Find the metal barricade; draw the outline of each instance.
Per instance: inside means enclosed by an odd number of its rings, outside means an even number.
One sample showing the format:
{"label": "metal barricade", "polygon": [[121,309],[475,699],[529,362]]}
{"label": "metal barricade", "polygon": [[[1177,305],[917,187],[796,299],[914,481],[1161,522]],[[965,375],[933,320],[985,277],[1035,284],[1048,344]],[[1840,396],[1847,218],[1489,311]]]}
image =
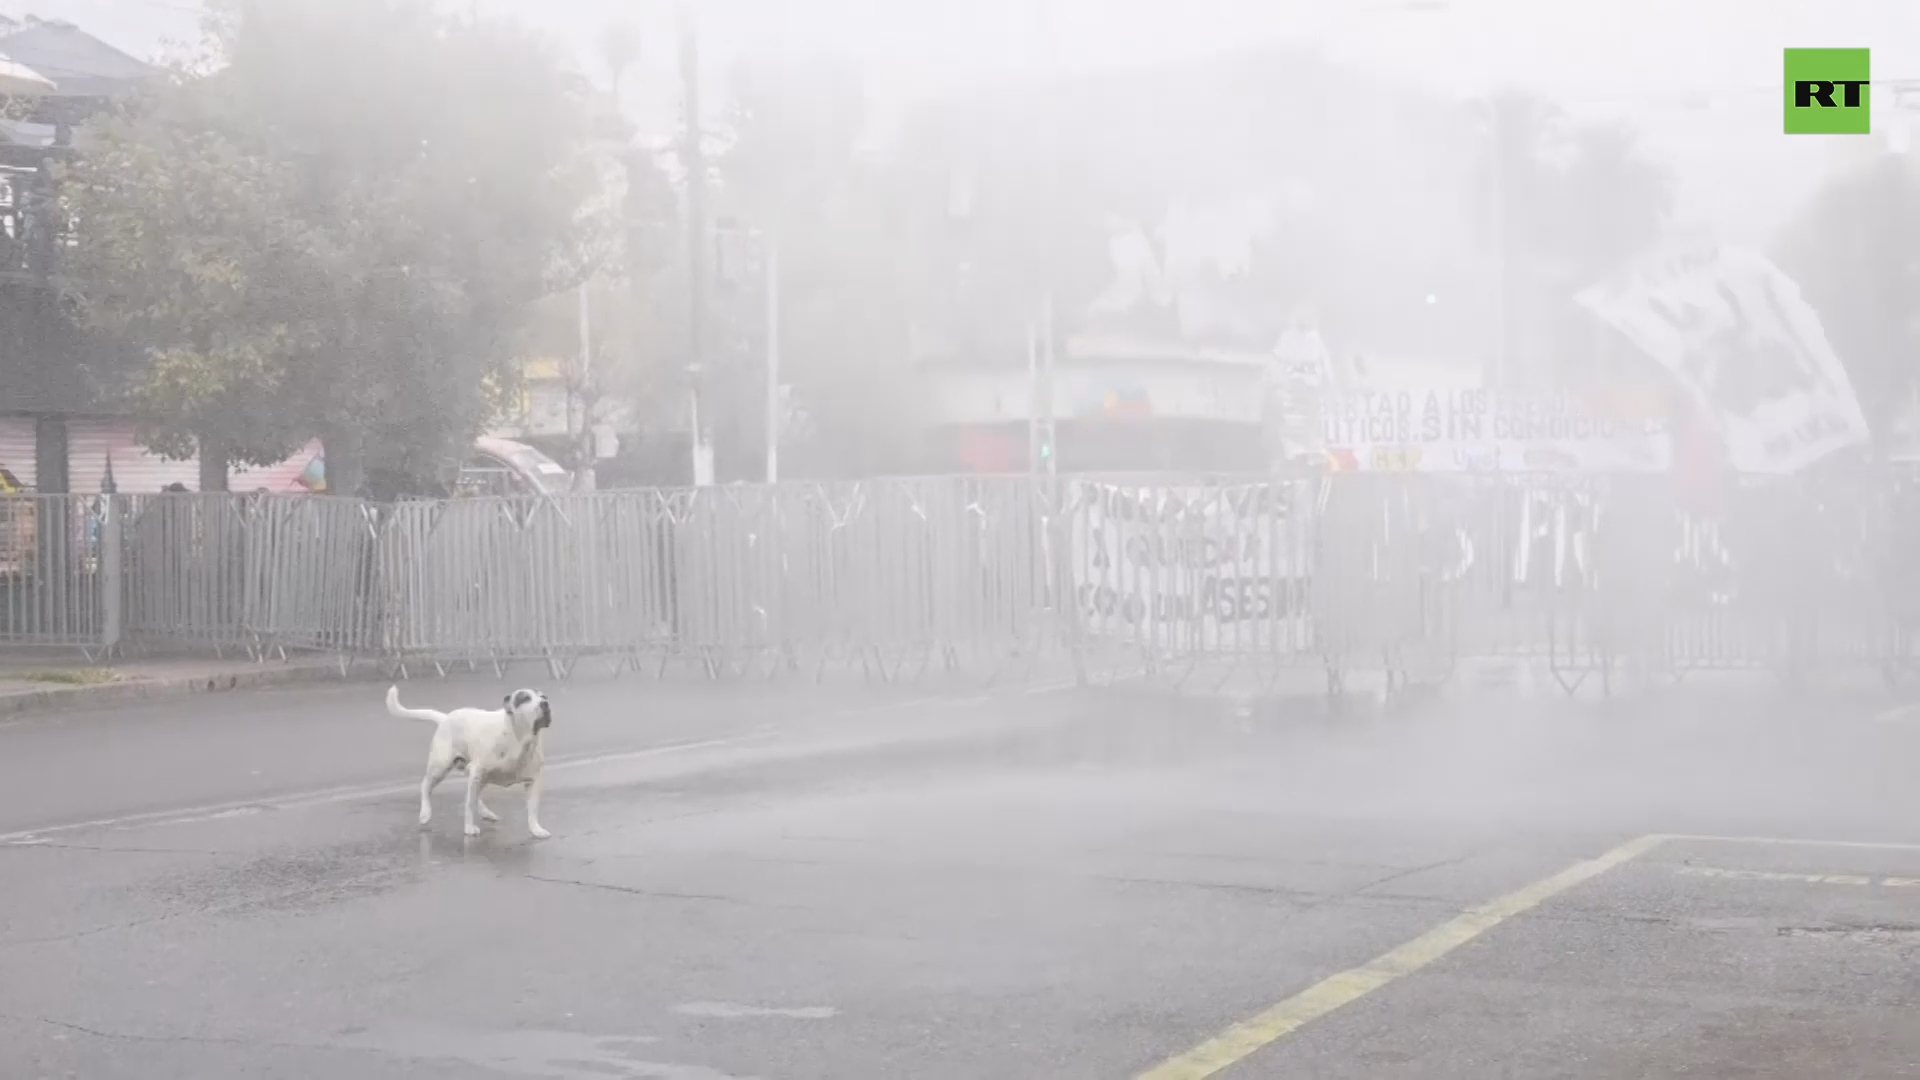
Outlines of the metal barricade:
{"label": "metal barricade", "polygon": [[263,580],[257,571],[249,573],[248,555],[255,551],[250,501],[221,494],[167,494],[123,497],[113,501],[120,505],[124,545],[126,634],[131,641],[164,641],[189,647],[204,646],[223,656],[230,651],[258,655],[260,644],[251,621]]}
{"label": "metal barricade", "polygon": [[543,660],[562,675],[590,655],[635,668],[685,662],[714,677],[820,676],[836,664],[890,682],[936,670],[993,680],[1055,660],[1093,683],[1143,675],[1190,687],[1270,686],[1291,674],[1321,672],[1336,692],[1355,671],[1383,672],[1388,684],[1445,679],[1461,658],[1503,658],[1548,669],[1570,690],[1590,675],[1677,678],[1697,669],[1761,669],[1795,676],[1849,666],[1905,673],[1920,612],[1920,578],[1905,555],[1920,535],[1920,491],[1899,484],[1772,481],[1745,485],[1710,513],[1677,497],[1665,478],[1359,475],[1299,479],[938,477],[375,503],[321,496],[0,496],[0,643],[110,651],[124,644],[281,656],[296,651],[437,667]]}
{"label": "metal barricade", "polygon": [[122,633],[121,554],[119,507],[112,499],[96,496],[70,495],[0,495],[0,645],[74,647],[90,655],[112,651]]}

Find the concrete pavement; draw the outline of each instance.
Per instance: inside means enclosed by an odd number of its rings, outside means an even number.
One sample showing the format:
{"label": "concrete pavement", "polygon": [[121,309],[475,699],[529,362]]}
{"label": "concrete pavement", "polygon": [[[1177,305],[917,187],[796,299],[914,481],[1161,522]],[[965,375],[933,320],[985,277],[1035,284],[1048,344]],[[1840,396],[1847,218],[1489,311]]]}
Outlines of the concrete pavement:
{"label": "concrete pavement", "polygon": [[[339,660],[313,657],[257,662],[240,658],[177,657],[115,660],[98,664],[83,662],[68,652],[37,658],[10,651],[0,655],[0,724],[17,722],[21,717],[71,709],[99,709],[139,701],[338,681],[343,673]],[[374,666],[362,662],[346,666],[347,673],[365,677],[375,674]]]}
{"label": "concrete pavement", "polygon": [[[1499,699],[1441,702],[1387,715],[1255,714],[1142,694],[1008,693],[935,701],[778,688],[674,688],[636,680],[556,689],[556,772],[545,817],[555,839],[529,842],[516,794],[493,799],[505,821],[471,843],[458,836],[457,793],[444,789],[433,828],[413,824],[411,788],[425,734],[378,712],[378,688],[330,687],[238,694],[0,729],[0,757],[30,786],[0,799],[0,1075],[75,1077],[878,1077],[1381,1077],[1920,1077],[1913,956],[1920,919],[1920,725],[1874,723],[1871,704],[1752,693],[1597,707]],[[1748,839],[1667,839],[1572,880],[1566,872],[1650,832]],[[495,689],[478,681],[409,697],[459,699]]]}

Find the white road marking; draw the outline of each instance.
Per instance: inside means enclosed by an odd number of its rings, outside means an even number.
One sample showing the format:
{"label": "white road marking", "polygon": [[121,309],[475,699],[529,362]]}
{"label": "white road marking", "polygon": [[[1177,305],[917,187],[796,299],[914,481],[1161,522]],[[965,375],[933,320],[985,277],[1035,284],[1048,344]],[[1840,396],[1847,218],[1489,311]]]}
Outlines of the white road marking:
{"label": "white road marking", "polygon": [[1873,720],[1878,723],[1895,723],[1908,721],[1920,718],[1920,701],[1893,706],[1874,715]]}
{"label": "white road marking", "polygon": [[1673,834],[1667,839],[1678,842],[1715,843],[1784,846],[1830,847],[1848,849],[1920,852],[1920,843],[1834,840],[1781,837]]}
{"label": "white road marking", "polygon": [[[284,797],[272,796],[39,827],[0,834],[0,846],[27,846],[64,834],[203,822],[217,818],[333,805],[418,792],[418,780],[400,784],[375,784],[332,788]],[[734,737],[553,759],[546,768],[560,772],[600,765],[764,741],[782,734],[782,728],[768,727]],[[914,710],[940,706],[978,704],[1007,696],[1009,690],[1001,689],[963,698],[933,697],[855,707],[823,715],[820,719],[838,719],[889,710]],[[1074,688],[1073,680],[1017,688],[1018,696],[1036,696]]]}
{"label": "white road marking", "polygon": [[[418,792],[418,780],[403,784],[362,785],[321,790],[288,797],[251,799],[48,826],[0,835],[0,845],[17,846],[42,842],[51,837],[78,832],[134,828],[146,826],[197,823],[223,817],[331,805]],[[611,763],[760,741],[779,733],[777,729],[767,729],[736,737],[622,751],[555,760],[546,767],[553,772]]]}

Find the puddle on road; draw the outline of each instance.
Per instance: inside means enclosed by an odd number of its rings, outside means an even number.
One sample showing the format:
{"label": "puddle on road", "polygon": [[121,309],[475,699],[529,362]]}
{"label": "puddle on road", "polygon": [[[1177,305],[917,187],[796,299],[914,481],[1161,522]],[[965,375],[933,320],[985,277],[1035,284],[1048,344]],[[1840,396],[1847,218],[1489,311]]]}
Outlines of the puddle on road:
{"label": "puddle on road", "polygon": [[675,1006],[672,1011],[679,1015],[706,1018],[730,1019],[753,1018],[828,1019],[839,1015],[835,1007],[820,1006],[789,1008],[761,1007],[721,1002],[692,1002]]}
{"label": "puddle on road", "polygon": [[418,1028],[379,1031],[355,1028],[344,1030],[327,1044],[335,1048],[366,1051],[415,1060],[456,1061],[495,1071],[554,1080],[597,1080],[604,1077],[643,1078],[647,1080],[759,1080],[752,1077],[739,1077],[701,1066],[647,1060],[659,1040],[652,1036],[593,1036],[560,1031],[532,1030],[488,1031]]}

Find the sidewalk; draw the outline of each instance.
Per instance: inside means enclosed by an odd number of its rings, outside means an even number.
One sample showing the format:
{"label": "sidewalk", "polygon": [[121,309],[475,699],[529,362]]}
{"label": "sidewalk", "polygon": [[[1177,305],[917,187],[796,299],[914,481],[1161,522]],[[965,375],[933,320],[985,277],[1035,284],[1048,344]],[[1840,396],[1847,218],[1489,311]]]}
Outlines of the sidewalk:
{"label": "sidewalk", "polygon": [[[178,659],[111,661],[94,664],[68,656],[41,660],[0,655],[0,720],[30,713],[223,691],[341,680],[340,667],[333,659],[305,659],[259,663],[243,659]],[[374,669],[363,666],[353,672],[354,679],[372,677]]]}
{"label": "sidewalk", "polygon": [[[0,652],[0,726],[31,714],[115,706],[124,703],[165,700],[230,691],[306,685],[346,685],[393,680],[392,668],[386,661],[354,661],[343,678],[337,657],[313,657],[257,662],[244,659],[182,658],[116,660],[92,664],[70,653],[36,657]],[[727,687],[818,689],[837,687],[863,692],[888,688],[888,684],[850,665],[837,665],[822,674],[809,668],[770,679],[763,673],[712,679],[695,663],[683,660],[672,663],[661,678],[653,660],[626,677],[639,682],[680,684],[712,691]],[[918,694],[968,694],[992,688],[1071,682],[1071,668],[1057,661],[1022,671],[1007,670],[992,678],[928,669],[892,685],[891,689]],[[519,685],[555,686],[612,674],[617,657],[597,657],[581,661],[571,679],[552,678],[542,661],[517,661],[504,676]],[[453,678],[495,678],[494,669],[484,664],[470,673],[463,664],[451,666],[446,674]],[[436,681],[439,675],[431,664],[413,664],[405,681]]]}

